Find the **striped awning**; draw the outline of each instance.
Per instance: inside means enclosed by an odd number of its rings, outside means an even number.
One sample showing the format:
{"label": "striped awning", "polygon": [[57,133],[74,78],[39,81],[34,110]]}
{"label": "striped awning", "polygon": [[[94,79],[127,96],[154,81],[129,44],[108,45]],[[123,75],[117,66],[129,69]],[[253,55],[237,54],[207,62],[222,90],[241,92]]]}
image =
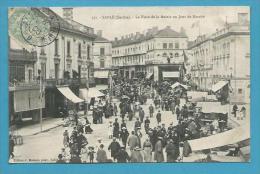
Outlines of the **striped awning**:
{"label": "striped awning", "polygon": [[58,89],[64,96],[65,97],[69,100],[74,103],[79,103],[85,101],[81,99],[72,92],[69,87],[58,87]]}

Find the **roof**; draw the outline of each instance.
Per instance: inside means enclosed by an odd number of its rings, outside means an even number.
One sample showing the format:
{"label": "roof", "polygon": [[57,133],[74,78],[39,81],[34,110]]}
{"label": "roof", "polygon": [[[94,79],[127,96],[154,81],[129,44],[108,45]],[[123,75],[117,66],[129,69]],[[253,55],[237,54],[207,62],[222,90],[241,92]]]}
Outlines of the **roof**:
{"label": "roof", "polygon": [[72,32],[94,39],[96,38],[96,35],[94,33],[94,29],[90,27],[83,25],[73,20],[71,20],[69,21],[64,19],[57,14],[55,12],[48,8],[34,8],[34,9],[43,14],[47,17],[51,17],[49,16],[53,15],[57,16],[58,20],[59,20],[60,28],[61,29]]}
{"label": "roof", "polygon": [[153,38],[187,38],[187,36],[185,33],[181,32],[177,32],[169,27],[170,26],[168,26],[163,29],[156,31],[151,32],[147,32],[144,34],[137,34],[130,37],[123,38],[118,40],[114,40],[112,43],[112,47],[116,47],[129,45],[142,42],[142,41],[149,40]]}
{"label": "roof", "polygon": [[110,42],[109,40],[101,36],[97,35],[96,40],[95,38],[94,42],[101,42],[105,43]]}

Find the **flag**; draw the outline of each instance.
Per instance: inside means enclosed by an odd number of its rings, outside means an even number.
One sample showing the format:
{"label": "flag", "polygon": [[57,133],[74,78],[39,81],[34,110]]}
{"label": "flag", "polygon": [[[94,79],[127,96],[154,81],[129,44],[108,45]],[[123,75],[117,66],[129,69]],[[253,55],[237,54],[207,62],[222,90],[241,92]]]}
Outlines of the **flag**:
{"label": "flag", "polygon": [[199,27],[199,23],[200,25],[199,21],[197,21],[193,23],[191,27],[192,28]]}

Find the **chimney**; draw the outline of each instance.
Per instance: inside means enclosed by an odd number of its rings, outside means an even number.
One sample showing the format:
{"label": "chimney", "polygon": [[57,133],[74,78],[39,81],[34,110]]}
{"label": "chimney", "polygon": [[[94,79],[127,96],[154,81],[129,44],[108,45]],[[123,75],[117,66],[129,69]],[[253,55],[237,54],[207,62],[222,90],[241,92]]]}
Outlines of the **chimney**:
{"label": "chimney", "polygon": [[73,8],[63,8],[63,18],[67,20],[73,20]]}
{"label": "chimney", "polygon": [[97,30],[97,35],[100,37],[102,37],[102,30]]}
{"label": "chimney", "polygon": [[238,13],[238,24],[243,25],[248,23],[248,13]]}

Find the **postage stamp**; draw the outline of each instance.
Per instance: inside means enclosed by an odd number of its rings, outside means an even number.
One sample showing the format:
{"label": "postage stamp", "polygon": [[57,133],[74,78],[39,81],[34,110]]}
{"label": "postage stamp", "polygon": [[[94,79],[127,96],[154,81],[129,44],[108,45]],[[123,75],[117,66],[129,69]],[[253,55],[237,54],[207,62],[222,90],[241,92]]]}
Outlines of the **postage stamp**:
{"label": "postage stamp", "polygon": [[10,19],[9,28],[11,28],[11,30],[9,29],[10,35],[24,45],[25,44],[32,46],[42,47],[51,44],[57,37],[59,33],[60,27],[59,19],[58,18],[55,14],[47,13],[43,13],[40,11],[44,11],[44,8],[26,8],[24,9],[18,8],[18,10],[13,11],[10,17]]}

